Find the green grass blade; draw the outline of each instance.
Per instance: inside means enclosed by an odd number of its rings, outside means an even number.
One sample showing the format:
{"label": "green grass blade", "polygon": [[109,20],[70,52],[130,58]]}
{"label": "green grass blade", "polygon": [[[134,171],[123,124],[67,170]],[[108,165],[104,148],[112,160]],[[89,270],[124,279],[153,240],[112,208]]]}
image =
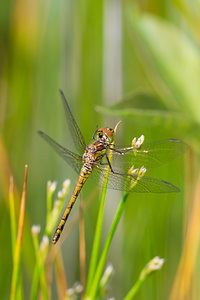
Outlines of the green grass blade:
{"label": "green grass blade", "polygon": [[38,297],[39,281],[40,283],[43,299],[48,300],[48,292],[46,280],[45,275],[45,271],[44,267],[46,256],[48,252],[49,242],[48,238],[45,236],[42,241],[40,246],[38,241],[39,231],[40,231],[39,226],[33,226],[32,228],[32,232],[34,248],[35,252],[36,260],[36,264],[34,272],[32,288],[31,293],[31,300],[37,300]]}
{"label": "green grass blade", "polygon": [[102,192],[101,197],[99,210],[97,222],[94,239],[92,252],[89,270],[87,284],[86,291],[86,295],[88,294],[93,284],[93,279],[95,272],[99,256],[99,252],[101,239],[102,226],[103,220],[103,216],[104,208],[107,186],[109,172],[109,168],[106,174]]}
{"label": "green grass blade", "polygon": [[10,212],[10,217],[11,235],[12,248],[13,262],[14,260],[14,250],[16,246],[16,235],[17,237],[16,231],[17,233],[16,224],[15,208],[14,199],[14,191],[13,193],[14,186],[13,182],[13,178],[11,175],[10,179],[9,196],[9,200],[10,206],[9,204]]}
{"label": "green grass blade", "polygon": [[20,265],[20,258],[22,243],[23,232],[24,222],[25,211],[26,197],[27,174],[27,172],[28,167],[26,164],[25,169],[25,173],[23,190],[21,203],[19,220],[18,231],[17,239],[16,244],[14,256],[13,267],[12,279],[11,286],[10,300],[16,300],[17,298],[18,293],[18,289],[20,281],[19,271]]}
{"label": "green grass blade", "polygon": [[90,293],[87,297],[87,299],[95,299],[95,297],[97,293],[99,284],[104,268],[106,261],[106,260],[111,243],[118,224],[122,214],[125,204],[126,200],[128,196],[128,193],[126,193],[123,197],[119,205],[114,219],[109,232],[105,245],[103,249],[101,257],[98,265],[97,270],[95,274]]}
{"label": "green grass blade", "polygon": [[137,281],[125,297],[124,300],[129,300],[133,299],[133,298],[136,294],[141,286],[144,280],[145,279],[141,280],[138,279]]}

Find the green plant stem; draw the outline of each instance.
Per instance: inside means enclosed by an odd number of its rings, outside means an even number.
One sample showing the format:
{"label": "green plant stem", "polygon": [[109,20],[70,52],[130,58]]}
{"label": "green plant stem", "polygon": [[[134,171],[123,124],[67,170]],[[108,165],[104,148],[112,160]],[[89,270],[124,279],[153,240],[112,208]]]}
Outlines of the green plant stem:
{"label": "green plant stem", "polygon": [[99,255],[99,253],[101,238],[102,227],[103,219],[104,206],[105,202],[106,192],[107,185],[109,173],[109,168],[108,170],[105,178],[104,185],[102,191],[101,197],[99,210],[96,228],[94,239],[93,247],[92,252],[89,270],[87,284],[86,291],[86,295],[88,294],[90,290],[93,283],[93,280],[96,268]]}
{"label": "green plant stem", "polygon": [[138,279],[137,281],[128,293],[124,298],[124,300],[129,300],[133,299],[134,295],[135,296],[143,282],[144,282],[145,278],[141,279]]}
{"label": "green plant stem", "polygon": [[[15,211],[14,196],[14,187],[13,178],[11,175],[10,179],[9,194],[9,199],[10,217],[11,235],[12,251],[12,255],[13,265],[14,263],[14,254],[16,243],[17,234],[16,221]],[[19,283],[17,283],[18,288],[17,293],[17,299],[23,299],[22,290],[22,283],[21,272],[19,275]]]}
{"label": "green plant stem", "polygon": [[13,263],[13,269],[11,287],[10,300],[15,300],[17,299],[17,295],[18,295],[22,294],[18,292],[20,280],[19,272],[20,268],[21,251],[22,243],[23,232],[24,222],[25,211],[26,197],[27,176],[27,171],[28,167],[26,164],[25,168],[25,172],[23,189],[21,202],[19,220],[18,227],[18,231],[15,249]]}
{"label": "green plant stem", "polygon": [[13,178],[11,175],[10,179],[9,196],[9,201],[10,215],[11,233],[12,251],[13,259],[13,263],[14,261],[14,252],[16,244],[16,238],[17,234],[16,225],[15,206],[14,203],[13,182]]}
{"label": "green plant stem", "polygon": [[38,296],[38,294],[39,282],[40,280],[43,299],[47,300],[48,298],[48,294],[46,281],[45,276],[44,267],[44,263],[41,258],[41,253],[38,240],[38,237],[33,237],[33,240],[36,258],[36,264],[34,272],[32,288],[31,295],[31,300],[37,300]]}
{"label": "green plant stem", "polygon": [[36,264],[35,266],[33,278],[32,285],[31,295],[30,299],[33,300],[37,300],[38,289],[39,285],[40,272],[39,265],[39,261],[40,257],[39,252],[39,246],[38,235],[33,235],[33,243],[35,252],[36,260]]}
{"label": "green plant stem", "polygon": [[48,184],[47,187],[47,216],[49,216],[51,212],[52,208],[52,192],[51,194],[48,190]]}
{"label": "green plant stem", "polygon": [[106,260],[111,243],[118,224],[122,214],[125,204],[126,200],[128,196],[128,193],[125,193],[119,205],[114,219],[109,232],[100,260],[94,277],[89,295],[87,295],[86,299],[95,299],[98,289],[99,284],[104,268]]}
{"label": "green plant stem", "polygon": [[31,295],[31,300],[37,300],[38,298],[38,294],[39,282],[39,280],[41,284],[41,288],[43,299],[48,300],[48,295],[46,282],[44,270],[44,266],[42,265],[37,265],[35,268],[34,272],[32,288]]}

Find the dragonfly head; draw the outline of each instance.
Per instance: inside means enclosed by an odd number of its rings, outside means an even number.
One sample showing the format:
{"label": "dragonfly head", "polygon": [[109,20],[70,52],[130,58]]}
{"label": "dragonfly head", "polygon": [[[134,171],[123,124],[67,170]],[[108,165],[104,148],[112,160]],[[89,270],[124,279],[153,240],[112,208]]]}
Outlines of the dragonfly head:
{"label": "dragonfly head", "polygon": [[99,128],[96,133],[96,139],[99,140],[104,143],[108,145],[112,143],[114,136],[114,130],[111,128]]}

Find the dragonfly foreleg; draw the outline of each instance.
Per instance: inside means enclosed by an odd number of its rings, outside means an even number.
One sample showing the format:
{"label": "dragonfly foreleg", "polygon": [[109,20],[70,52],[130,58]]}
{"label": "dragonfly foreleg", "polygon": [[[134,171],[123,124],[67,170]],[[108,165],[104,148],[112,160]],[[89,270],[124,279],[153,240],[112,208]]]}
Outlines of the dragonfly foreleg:
{"label": "dragonfly foreleg", "polygon": [[93,140],[96,140],[95,136],[98,130],[98,125],[97,128],[94,133],[92,137]]}
{"label": "dragonfly foreleg", "polygon": [[111,147],[112,148],[108,148],[111,150],[115,152],[121,154],[119,155],[123,155],[128,151],[121,151]]}

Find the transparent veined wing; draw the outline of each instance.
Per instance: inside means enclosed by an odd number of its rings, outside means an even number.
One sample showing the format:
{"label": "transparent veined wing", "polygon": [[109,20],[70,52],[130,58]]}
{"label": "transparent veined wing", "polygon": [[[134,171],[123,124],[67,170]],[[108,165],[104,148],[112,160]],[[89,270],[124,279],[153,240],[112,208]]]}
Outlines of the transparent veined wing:
{"label": "transparent veined wing", "polygon": [[[114,173],[110,171],[109,174],[108,183],[107,187],[111,189],[119,190],[127,192],[148,193],[169,193],[180,192],[179,188],[172,184],[166,181],[147,177],[141,177],[139,180],[137,176],[131,175],[127,173]],[[92,173],[92,177],[99,181],[99,182],[102,187],[105,179],[105,175],[107,171],[107,167],[97,164],[94,168],[93,172]]]}
{"label": "transparent veined wing", "polygon": [[[134,147],[117,147],[112,150],[112,159],[111,163],[113,170],[119,171],[123,172],[128,170],[134,164],[134,168],[139,168],[143,165],[147,170],[167,163],[182,155],[187,149],[187,145],[182,141],[174,139],[167,139],[169,140],[158,141],[150,143],[146,143],[142,144],[141,148],[138,149]],[[105,159],[103,163],[106,163]]]}
{"label": "transparent veined wing", "polygon": [[77,150],[80,154],[83,154],[85,150],[86,144],[82,134],[74,118],[67,101],[62,90],[60,90],[60,92],[62,99],[64,109],[66,118],[68,124],[69,130],[71,134],[74,144]]}
{"label": "transparent veined wing", "polygon": [[40,131],[38,131],[38,132],[43,139],[62,157],[79,175],[79,173],[83,164],[82,163],[82,157],[76,154],[59,144],[46,134],[44,132]]}

